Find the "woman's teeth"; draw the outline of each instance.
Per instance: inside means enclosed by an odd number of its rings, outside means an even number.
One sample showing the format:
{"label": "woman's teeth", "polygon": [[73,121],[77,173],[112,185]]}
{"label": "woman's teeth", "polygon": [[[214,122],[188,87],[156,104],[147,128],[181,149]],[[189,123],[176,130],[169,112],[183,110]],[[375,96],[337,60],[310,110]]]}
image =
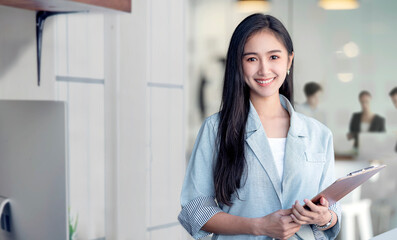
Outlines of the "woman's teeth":
{"label": "woman's teeth", "polygon": [[261,84],[267,84],[274,80],[274,78],[272,78],[268,80],[262,80],[264,81],[258,80],[254,80],[257,82]]}

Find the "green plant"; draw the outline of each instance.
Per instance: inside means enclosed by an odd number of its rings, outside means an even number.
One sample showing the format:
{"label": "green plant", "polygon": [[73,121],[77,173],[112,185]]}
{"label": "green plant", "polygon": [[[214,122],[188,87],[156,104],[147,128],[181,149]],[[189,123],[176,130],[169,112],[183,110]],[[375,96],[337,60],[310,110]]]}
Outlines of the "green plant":
{"label": "green plant", "polygon": [[73,218],[72,217],[70,213],[70,207],[69,210],[69,240],[73,240],[76,234],[78,223],[78,216],[79,218],[78,214],[75,219]]}

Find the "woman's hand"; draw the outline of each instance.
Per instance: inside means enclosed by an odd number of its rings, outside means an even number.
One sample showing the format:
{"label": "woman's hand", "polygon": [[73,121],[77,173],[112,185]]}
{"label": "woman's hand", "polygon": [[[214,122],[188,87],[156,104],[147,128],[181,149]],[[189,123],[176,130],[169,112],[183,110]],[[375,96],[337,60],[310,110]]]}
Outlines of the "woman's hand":
{"label": "woman's hand", "polygon": [[352,133],[347,133],[347,139],[350,140],[354,138],[352,137],[354,137]]}
{"label": "woman's hand", "polygon": [[255,232],[254,230],[255,235],[265,235],[274,238],[283,240],[292,237],[300,228],[300,224],[294,222],[291,216],[292,212],[290,208],[285,210],[279,210],[275,212],[258,219],[258,220],[255,226]]}
{"label": "woman's hand", "polygon": [[294,222],[302,225],[305,224],[316,224],[322,226],[326,224],[330,221],[332,213],[328,210],[329,204],[327,200],[323,197],[319,200],[321,205],[317,205],[315,204],[311,201],[307,199],[304,200],[305,204],[311,209],[309,210],[305,209],[302,205],[301,206],[297,200],[294,205],[292,207],[292,214],[290,215]]}

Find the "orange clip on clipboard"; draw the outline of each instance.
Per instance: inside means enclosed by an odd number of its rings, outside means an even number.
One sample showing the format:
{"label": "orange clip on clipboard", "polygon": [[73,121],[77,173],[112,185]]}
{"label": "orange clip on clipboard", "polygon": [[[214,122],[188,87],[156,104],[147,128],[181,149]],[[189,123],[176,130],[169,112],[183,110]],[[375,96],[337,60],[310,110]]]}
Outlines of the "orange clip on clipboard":
{"label": "orange clip on clipboard", "polygon": [[[356,188],[362,184],[370,178],[381,170],[387,166],[385,165],[381,165],[379,166],[373,166],[358,170],[350,173],[346,176],[338,179],[332,184],[314,197],[311,201],[316,204],[320,204],[319,202],[322,196],[328,200],[330,206],[334,204]],[[304,207],[307,209],[310,209],[305,205]]]}

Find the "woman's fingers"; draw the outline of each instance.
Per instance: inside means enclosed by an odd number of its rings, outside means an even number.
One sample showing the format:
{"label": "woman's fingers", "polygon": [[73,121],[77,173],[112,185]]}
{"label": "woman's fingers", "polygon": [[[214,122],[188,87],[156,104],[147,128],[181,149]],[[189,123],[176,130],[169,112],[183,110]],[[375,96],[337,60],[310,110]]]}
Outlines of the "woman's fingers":
{"label": "woman's fingers", "polygon": [[292,213],[292,209],[282,209],[277,211],[280,215],[285,216],[287,216],[291,214]]}
{"label": "woman's fingers", "polygon": [[297,201],[296,201],[294,206],[292,207],[295,208],[300,214],[300,215],[312,218],[313,217],[313,213],[313,209],[311,209],[312,211],[308,210],[307,210]]}
{"label": "woman's fingers", "polygon": [[292,214],[291,218],[295,222],[301,224],[312,224],[316,223],[323,222],[325,218],[328,218],[329,212],[328,207],[329,203],[326,199],[322,197],[319,202],[321,203],[318,205],[315,204],[311,201],[307,199],[304,200],[306,206],[310,208],[310,210],[306,210],[297,200],[295,203],[292,207]]}
{"label": "woman's fingers", "polygon": [[[310,208],[310,210],[314,212],[318,211],[318,206],[311,201],[307,199],[304,200],[304,201],[306,205]],[[320,201],[321,203],[321,198]]]}
{"label": "woman's fingers", "polygon": [[329,207],[329,203],[326,198],[322,197],[321,196],[320,203],[321,205],[328,208]]}
{"label": "woman's fingers", "polygon": [[[301,225],[297,223],[293,222],[284,225],[284,230],[278,235],[277,239],[288,239],[294,235],[295,233],[299,231]],[[289,216],[284,216],[289,218],[291,217]]]}
{"label": "woman's fingers", "polygon": [[289,209],[285,210],[279,210],[275,212],[264,217],[265,218],[269,220],[264,222],[265,228],[268,230],[262,232],[267,234],[264,235],[272,236],[271,237],[279,239],[287,239],[293,235],[299,230],[300,226],[300,224],[296,223],[291,217],[290,215],[292,214],[292,209]]}
{"label": "woman's fingers", "polygon": [[303,225],[307,223],[304,221],[302,221],[296,218],[294,214],[292,214],[290,215],[294,222],[298,224]]}
{"label": "woman's fingers", "polygon": [[294,207],[292,210],[292,215],[294,215],[294,216],[297,220],[301,222],[301,224],[307,224],[308,222],[309,220],[310,222],[310,218],[302,214]]}
{"label": "woman's fingers", "polygon": [[299,224],[293,223],[292,228],[287,231],[286,234],[286,238],[284,239],[289,239],[291,237],[297,232],[299,231],[301,225]]}
{"label": "woman's fingers", "polygon": [[[323,197],[321,197],[319,203],[321,204],[317,205],[315,204],[311,201],[306,199],[304,200],[306,204],[311,210],[310,212],[314,214],[320,215],[324,215],[324,214],[328,213],[328,208],[329,204],[327,200]],[[313,218],[319,218],[314,215],[313,214]]]}

